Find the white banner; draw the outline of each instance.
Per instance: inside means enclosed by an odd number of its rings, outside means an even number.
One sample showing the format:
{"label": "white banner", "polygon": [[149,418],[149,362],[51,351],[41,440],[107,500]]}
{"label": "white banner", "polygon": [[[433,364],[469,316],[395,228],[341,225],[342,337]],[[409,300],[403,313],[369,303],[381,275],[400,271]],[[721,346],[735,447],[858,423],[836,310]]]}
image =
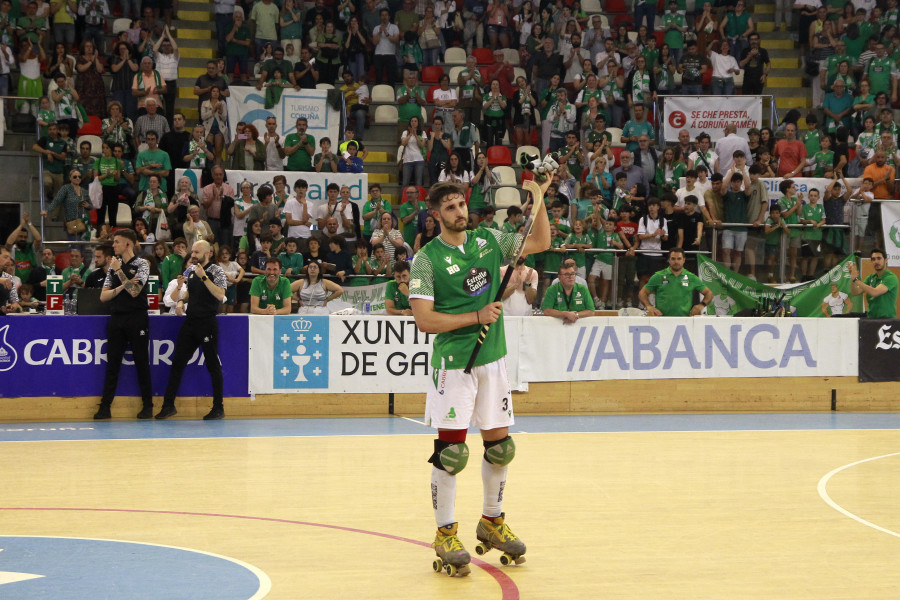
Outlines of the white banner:
{"label": "white banner", "polygon": [[234,86],[229,88],[231,95],[227,103],[229,125],[232,132],[239,121],[255,125],[261,138],[265,131],[265,120],[270,117],[275,117],[278,127],[276,131],[283,138],[288,134],[296,132],[296,120],[302,116],[308,119],[308,133],[314,137],[318,148],[318,140],[325,136],[330,137],[333,145],[342,135],[340,128],[341,117],[340,110],[333,109],[327,102],[327,90],[307,89],[296,91],[292,88],[285,89],[278,104],[269,109],[265,109],[265,92],[250,86]]}
{"label": "white banner", "polygon": [[691,139],[695,139],[701,132],[709,134],[713,142],[724,136],[724,125],[731,123],[737,125],[737,134],[745,138],[750,128],[760,128],[764,126],[762,119],[762,98],[758,96],[675,96],[664,98],[663,112],[664,120],[664,139],[672,141],[677,140],[678,133],[685,129],[690,132]]}
{"label": "white banner", "polygon": [[[288,187],[292,196],[294,183],[299,179],[304,179],[308,184],[307,198],[310,202],[311,208],[315,210],[321,205],[327,202],[326,188],[331,182],[341,186],[346,185],[350,187],[351,200],[362,206],[368,199],[368,176],[365,172],[357,174],[327,173],[287,171],[250,171],[227,169],[226,174],[227,181],[235,188],[235,192],[239,194],[239,186],[245,180],[251,182],[254,186],[255,191],[262,183],[271,185],[275,176],[282,175],[286,178]],[[201,171],[193,169],[176,169],[176,182],[183,176],[187,176],[191,181],[196,194],[200,186]]]}
{"label": "white banner", "polygon": [[900,203],[892,202],[881,202],[881,214],[885,248],[887,254],[888,266],[893,267],[900,267]]}
{"label": "white banner", "polygon": [[385,301],[385,295],[386,283],[378,283],[378,284],[362,286],[343,286],[343,293],[340,300],[347,303],[357,310],[361,314],[377,314],[382,315],[386,314]]}
{"label": "white banner", "polygon": [[[817,189],[820,193],[820,204],[825,198],[825,191],[833,180],[826,178],[814,178],[796,177],[791,179],[794,183],[798,192],[803,193],[804,199],[804,204],[808,204],[808,192],[812,189]],[[784,178],[761,178],[766,187],[768,196],[770,203],[780,200],[783,196],[779,187]],[[862,178],[846,178],[848,184],[855,189],[861,184]],[[678,184],[684,188],[686,184],[685,178],[681,177]]]}
{"label": "white banner", "polygon": [[857,320],[846,319],[661,318],[607,318],[597,317],[580,320],[576,326],[562,326],[559,320],[546,317],[525,317],[522,326],[522,342],[519,346],[520,375],[525,382],[539,382],[626,379],[719,378],[756,377],[855,376],[858,372]]}
{"label": "white banner", "polygon": [[[345,316],[292,315],[275,317],[250,316],[250,346],[252,358],[249,373],[250,394],[291,393],[425,393],[432,384],[430,361],[433,336],[420,332],[412,318],[384,316]],[[512,390],[520,390],[516,375],[519,371],[515,347],[520,336],[519,319],[506,319],[505,324],[508,348],[507,366]]]}

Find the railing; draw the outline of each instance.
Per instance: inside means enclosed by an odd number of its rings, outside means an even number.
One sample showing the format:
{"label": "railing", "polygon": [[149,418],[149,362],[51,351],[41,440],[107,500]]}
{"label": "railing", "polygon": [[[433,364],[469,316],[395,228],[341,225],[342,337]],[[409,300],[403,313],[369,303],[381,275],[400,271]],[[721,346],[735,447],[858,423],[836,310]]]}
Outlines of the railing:
{"label": "railing", "polygon": [[[38,157],[38,182],[40,201],[40,211],[45,210],[44,179],[43,178],[43,161],[41,157]],[[0,102],[5,107],[10,100],[15,101],[33,101],[37,102],[41,99],[37,97],[0,96]],[[40,226],[40,232],[43,240],[45,236],[44,227],[44,219],[41,217]],[[40,126],[35,122],[35,132],[36,140],[40,140]],[[33,190],[31,187],[31,181],[29,181],[29,202],[31,199]],[[9,118],[6,118],[6,131],[10,131],[8,128]]]}

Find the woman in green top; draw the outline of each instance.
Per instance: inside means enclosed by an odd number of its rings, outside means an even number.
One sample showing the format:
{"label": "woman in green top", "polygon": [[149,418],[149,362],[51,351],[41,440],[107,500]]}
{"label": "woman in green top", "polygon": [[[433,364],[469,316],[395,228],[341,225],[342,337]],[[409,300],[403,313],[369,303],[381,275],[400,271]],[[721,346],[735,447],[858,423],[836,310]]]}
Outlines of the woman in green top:
{"label": "woman in green top", "polygon": [[485,125],[486,129],[485,143],[489,145],[502,145],[506,128],[505,123],[505,119],[507,104],[506,98],[501,94],[499,80],[495,79],[491,81],[489,94],[484,100],[483,104]]}
{"label": "woman in green top", "polygon": [[[159,216],[168,205],[168,200],[166,194],[161,188],[161,180],[159,175],[154,174],[149,176],[148,181],[148,188],[139,194],[133,206],[134,217],[141,217],[150,224],[151,230],[155,232],[157,220]],[[98,218],[98,226],[102,225]]]}
{"label": "woman in green top", "polygon": [[302,26],[303,22],[301,8],[295,6],[294,0],[285,0],[280,15],[280,28],[281,43],[282,47],[292,44],[299,54],[303,39]]}
{"label": "woman in green top", "polygon": [[100,229],[105,221],[107,210],[109,215],[111,224],[115,223],[118,201],[119,186],[124,166],[122,161],[113,157],[111,144],[105,141],[102,145],[102,156],[96,159],[93,168],[100,182],[103,196],[102,205],[98,210],[96,227],[99,235]]}
{"label": "woman in green top", "polygon": [[662,159],[658,164],[655,177],[655,182],[658,189],[658,194],[665,192],[674,192],[680,188],[680,179],[684,174],[686,170],[686,166],[680,159],[680,150],[676,147],[669,147],[664,150]]}
{"label": "woman in green top", "polygon": [[239,12],[234,14],[232,28],[226,35],[225,55],[226,59],[226,71],[237,79],[235,67],[239,67],[240,79],[246,83],[249,77],[248,61],[252,36],[250,28],[245,22],[244,14]]}
{"label": "woman in green top", "polygon": [[493,181],[493,176],[489,168],[486,156],[483,152],[479,152],[475,161],[475,168],[469,183],[471,192],[468,203],[468,214],[476,216],[476,225],[480,218],[482,210],[487,204],[487,200]]}
{"label": "woman in green top", "polygon": [[247,224],[247,234],[241,237],[239,243],[239,250],[245,252],[250,255],[257,251],[262,250],[260,239],[262,232],[262,224],[260,220],[254,219]]}
{"label": "woman in green top", "polygon": [[317,40],[318,54],[315,62],[319,72],[319,82],[332,84],[336,81],[338,71],[341,65],[340,53],[341,43],[341,35],[335,31],[335,24],[331,21],[325,22],[324,33],[318,35]]}

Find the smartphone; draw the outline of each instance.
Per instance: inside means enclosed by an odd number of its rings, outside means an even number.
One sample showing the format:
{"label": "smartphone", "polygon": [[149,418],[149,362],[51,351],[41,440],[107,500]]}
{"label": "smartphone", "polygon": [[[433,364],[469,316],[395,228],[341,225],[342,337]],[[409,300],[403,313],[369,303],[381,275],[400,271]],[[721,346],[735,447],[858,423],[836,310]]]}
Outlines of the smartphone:
{"label": "smartphone", "polygon": [[249,138],[248,134],[240,134],[236,137],[240,140],[246,140]]}

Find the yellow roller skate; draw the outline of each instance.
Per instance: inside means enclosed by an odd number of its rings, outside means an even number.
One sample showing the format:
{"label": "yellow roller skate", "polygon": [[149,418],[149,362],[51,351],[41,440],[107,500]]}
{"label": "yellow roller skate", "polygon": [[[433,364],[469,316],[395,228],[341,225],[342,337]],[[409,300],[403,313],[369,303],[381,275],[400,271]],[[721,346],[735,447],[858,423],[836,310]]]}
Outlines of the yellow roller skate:
{"label": "yellow roller skate", "polygon": [[432,544],[437,556],[433,562],[433,568],[435,572],[445,571],[450,576],[467,576],[470,572],[469,564],[471,559],[469,554],[464,548],[457,534],[458,528],[458,522],[447,526],[438,528],[435,540]]}
{"label": "yellow roller skate", "polygon": [[507,566],[514,563],[518,565],[525,562],[524,555],[526,551],[526,546],[510,529],[504,522],[505,513],[501,513],[501,515],[492,519],[481,518],[476,530],[476,536],[480,543],[476,547],[476,552],[480,557],[492,549],[497,549],[504,553],[499,557],[502,565]]}

